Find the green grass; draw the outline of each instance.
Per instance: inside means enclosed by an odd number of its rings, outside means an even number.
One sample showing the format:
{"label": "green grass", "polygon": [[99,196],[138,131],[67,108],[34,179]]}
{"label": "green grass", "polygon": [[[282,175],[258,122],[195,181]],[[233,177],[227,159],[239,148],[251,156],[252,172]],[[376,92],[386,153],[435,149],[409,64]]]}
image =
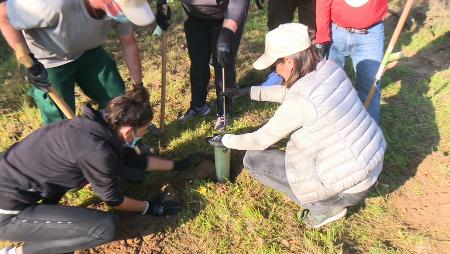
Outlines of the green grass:
{"label": "green grass", "polygon": [[[194,180],[188,183],[181,194],[187,208],[181,213],[175,226],[166,229],[161,248],[168,253],[415,253],[420,246],[431,245],[433,240],[428,237],[427,232],[407,226],[400,218],[395,208],[389,202],[390,194],[400,188],[409,178],[413,177],[419,163],[433,151],[448,153],[450,149],[450,71],[448,63],[437,67],[432,71],[418,73],[418,63],[412,65],[416,57],[425,57],[434,49],[448,43],[450,26],[443,17],[436,17],[431,26],[426,25],[410,33],[402,33],[398,46],[412,57],[403,61],[383,77],[382,125],[388,144],[384,168],[377,191],[373,191],[362,205],[351,208],[348,217],[319,230],[306,229],[297,219],[296,213],[301,209],[279,193],[263,186],[251,178],[245,170],[233,181],[221,184],[203,180]],[[182,125],[175,120],[189,107],[190,94],[188,69],[189,64],[179,8],[175,4],[174,9],[176,24],[169,33],[168,89],[166,115],[166,133],[163,138],[145,137],[145,141],[159,147],[163,157],[175,158],[196,152],[212,158],[212,148],[204,142],[204,137],[213,134],[214,113],[207,117]],[[18,69],[13,56],[2,41],[0,71],[0,151],[17,142],[41,125],[39,112],[26,96],[27,85],[21,78],[22,70]],[[266,17],[264,12],[257,12],[252,6],[240,50],[238,64],[238,84],[251,84],[262,80],[266,73],[252,70],[251,64],[263,52],[266,27]],[[159,119],[160,89],[160,72],[159,39],[147,34],[141,29],[138,38],[144,69],[144,82],[151,91],[151,100],[155,108],[155,119]],[[255,130],[270,118],[276,108],[275,104],[252,102],[246,99],[239,99],[235,105],[236,117],[229,131],[233,133],[243,133]],[[158,173],[141,185],[123,183],[125,193],[137,198],[143,197],[143,190],[154,189],[163,181],[171,178],[173,174]],[[64,202],[71,205],[84,205],[96,197],[90,189],[85,188],[66,195]],[[113,37],[106,44],[106,48],[117,59],[120,71],[126,81],[130,77],[121,58],[117,40]],[[208,97],[209,105],[214,108],[214,91],[212,85]],[[79,95],[78,107],[88,99]],[[421,193],[420,185],[416,192]],[[0,246],[9,244],[3,241]]]}

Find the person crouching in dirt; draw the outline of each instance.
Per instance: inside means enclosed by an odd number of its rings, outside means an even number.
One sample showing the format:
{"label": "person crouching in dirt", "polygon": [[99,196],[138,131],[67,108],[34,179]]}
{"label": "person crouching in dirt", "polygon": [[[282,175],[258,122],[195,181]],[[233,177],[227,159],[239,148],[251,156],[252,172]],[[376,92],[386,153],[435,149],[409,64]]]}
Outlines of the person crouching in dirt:
{"label": "person crouching in dirt", "polygon": [[[212,144],[240,150],[247,150],[243,163],[253,177],[264,184],[282,192],[305,209],[299,216],[306,225],[317,228],[345,216],[348,207],[362,201],[375,183],[382,169],[384,155],[386,144],[382,131],[373,118],[368,114],[345,72],[334,62],[321,59],[312,44],[305,25],[291,23],[280,26],[267,34],[265,40],[265,53],[252,65],[257,69],[264,69],[275,65],[276,72],[284,78],[285,85],[245,88],[253,100],[281,103],[274,115],[264,126],[254,132],[240,135],[226,134],[222,137],[216,136],[208,141]],[[278,150],[264,150],[289,134],[290,136],[285,152]],[[233,92],[245,94],[244,90]]]}
{"label": "person crouching in dirt", "polygon": [[[0,156],[0,231],[0,240],[25,242],[22,247],[2,249],[0,253],[63,253],[94,247],[115,240],[117,224],[117,214],[86,208],[57,205],[60,199],[68,190],[90,183],[96,195],[115,210],[135,212],[148,215],[161,216],[179,213],[182,204],[175,201],[170,201],[163,195],[149,201],[143,201],[124,196],[119,191],[117,179],[122,173],[122,148],[126,146],[133,147],[138,139],[144,135],[153,117],[152,109],[150,105],[148,92],[143,87],[138,87],[124,95],[113,99],[103,111],[97,111],[88,106],[84,107],[84,115],[43,127],[35,131],[20,142],[13,145]],[[133,161],[148,171],[161,170],[182,170],[189,167],[187,160],[173,161],[150,157],[142,157],[136,156]]]}

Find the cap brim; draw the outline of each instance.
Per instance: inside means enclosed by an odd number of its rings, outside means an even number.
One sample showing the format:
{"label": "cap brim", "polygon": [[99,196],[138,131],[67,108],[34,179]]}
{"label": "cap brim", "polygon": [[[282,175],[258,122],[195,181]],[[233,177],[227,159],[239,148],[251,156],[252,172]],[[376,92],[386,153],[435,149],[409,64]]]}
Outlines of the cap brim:
{"label": "cap brim", "polygon": [[145,3],[139,6],[120,6],[125,16],[134,24],[140,26],[146,26],[154,22],[155,21],[155,17],[151,9],[149,4],[146,1]]}
{"label": "cap brim", "polygon": [[253,64],[253,67],[258,70],[262,70],[267,68],[274,64],[278,58],[273,56],[271,56],[266,53],[265,53],[257,59]]}

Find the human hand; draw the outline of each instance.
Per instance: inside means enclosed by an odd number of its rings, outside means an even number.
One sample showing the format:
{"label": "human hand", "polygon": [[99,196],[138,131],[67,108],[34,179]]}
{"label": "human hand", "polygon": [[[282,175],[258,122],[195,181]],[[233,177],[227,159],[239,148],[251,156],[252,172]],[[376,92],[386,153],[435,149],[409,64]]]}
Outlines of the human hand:
{"label": "human hand", "polygon": [[176,171],[183,171],[189,168],[193,165],[194,165],[194,158],[193,156],[189,156],[183,159],[177,160],[174,161],[174,165],[173,170]]}
{"label": "human hand", "polygon": [[171,200],[169,199],[167,194],[166,193],[162,193],[156,198],[149,201],[147,201],[148,205],[147,209],[143,212],[143,214],[148,215],[158,216],[175,215],[179,213],[182,209],[182,205],[181,202],[175,200]]}
{"label": "human hand", "polygon": [[224,148],[225,147],[222,142],[222,138],[224,138],[220,135],[216,135],[212,137],[207,137],[206,140],[208,143],[216,147],[220,147]]}
{"label": "human hand", "polygon": [[330,48],[330,43],[326,43],[322,44],[314,44],[316,50],[321,57],[323,59],[327,59],[328,57],[329,52]]}
{"label": "human hand", "polygon": [[250,97],[250,93],[251,87],[249,86],[246,87],[227,88],[226,88],[225,92],[221,91],[219,92],[220,96],[224,97],[233,98],[246,97]]}
{"label": "human hand", "polygon": [[48,75],[47,71],[43,65],[43,64],[38,61],[39,60],[34,57],[34,55],[30,53],[29,55],[33,63],[31,67],[27,68],[26,79],[33,85],[37,88],[45,92],[49,92],[48,91],[51,86],[51,85],[48,80]]}
{"label": "human hand", "polygon": [[166,0],[158,0],[157,3],[157,10],[156,21],[158,25],[163,31],[167,31],[170,25],[171,11],[171,9],[169,5],[168,6]]}
{"label": "human hand", "polygon": [[234,32],[228,28],[222,27],[217,43],[217,56],[219,64],[223,67],[228,64],[231,63],[233,56],[232,47],[232,43],[234,36]]}

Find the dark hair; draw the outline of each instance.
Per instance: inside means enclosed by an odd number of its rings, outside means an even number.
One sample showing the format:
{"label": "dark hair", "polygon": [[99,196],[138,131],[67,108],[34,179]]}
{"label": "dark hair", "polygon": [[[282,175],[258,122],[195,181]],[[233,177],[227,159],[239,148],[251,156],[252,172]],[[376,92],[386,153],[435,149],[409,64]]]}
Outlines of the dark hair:
{"label": "dark hair", "polygon": [[[294,64],[294,69],[290,76],[288,80],[286,80],[285,84],[288,88],[292,86],[296,81],[303,77],[307,74],[315,70],[317,65],[322,59],[315,46],[310,46],[309,48],[294,54],[288,57],[293,58]],[[314,44],[316,36],[316,31],[313,29],[308,27],[308,34],[310,38]],[[284,59],[282,58],[278,61],[283,61]]]}
{"label": "dark hair", "polygon": [[115,98],[110,101],[107,106],[105,110],[105,116],[106,120],[113,130],[117,131],[121,127],[126,126],[130,126],[134,129],[142,127],[148,124],[153,118],[153,113],[152,108],[149,101],[149,94],[146,89],[142,86],[138,86],[129,91],[124,95]]}
{"label": "dark hair", "polygon": [[285,84],[288,88],[292,86],[296,81],[303,77],[307,74],[315,70],[317,65],[322,59],[313,45],[307,49],[294,54],[288,57],[293,59],[294,64],[294,68],[290,76],[286,81]]}

